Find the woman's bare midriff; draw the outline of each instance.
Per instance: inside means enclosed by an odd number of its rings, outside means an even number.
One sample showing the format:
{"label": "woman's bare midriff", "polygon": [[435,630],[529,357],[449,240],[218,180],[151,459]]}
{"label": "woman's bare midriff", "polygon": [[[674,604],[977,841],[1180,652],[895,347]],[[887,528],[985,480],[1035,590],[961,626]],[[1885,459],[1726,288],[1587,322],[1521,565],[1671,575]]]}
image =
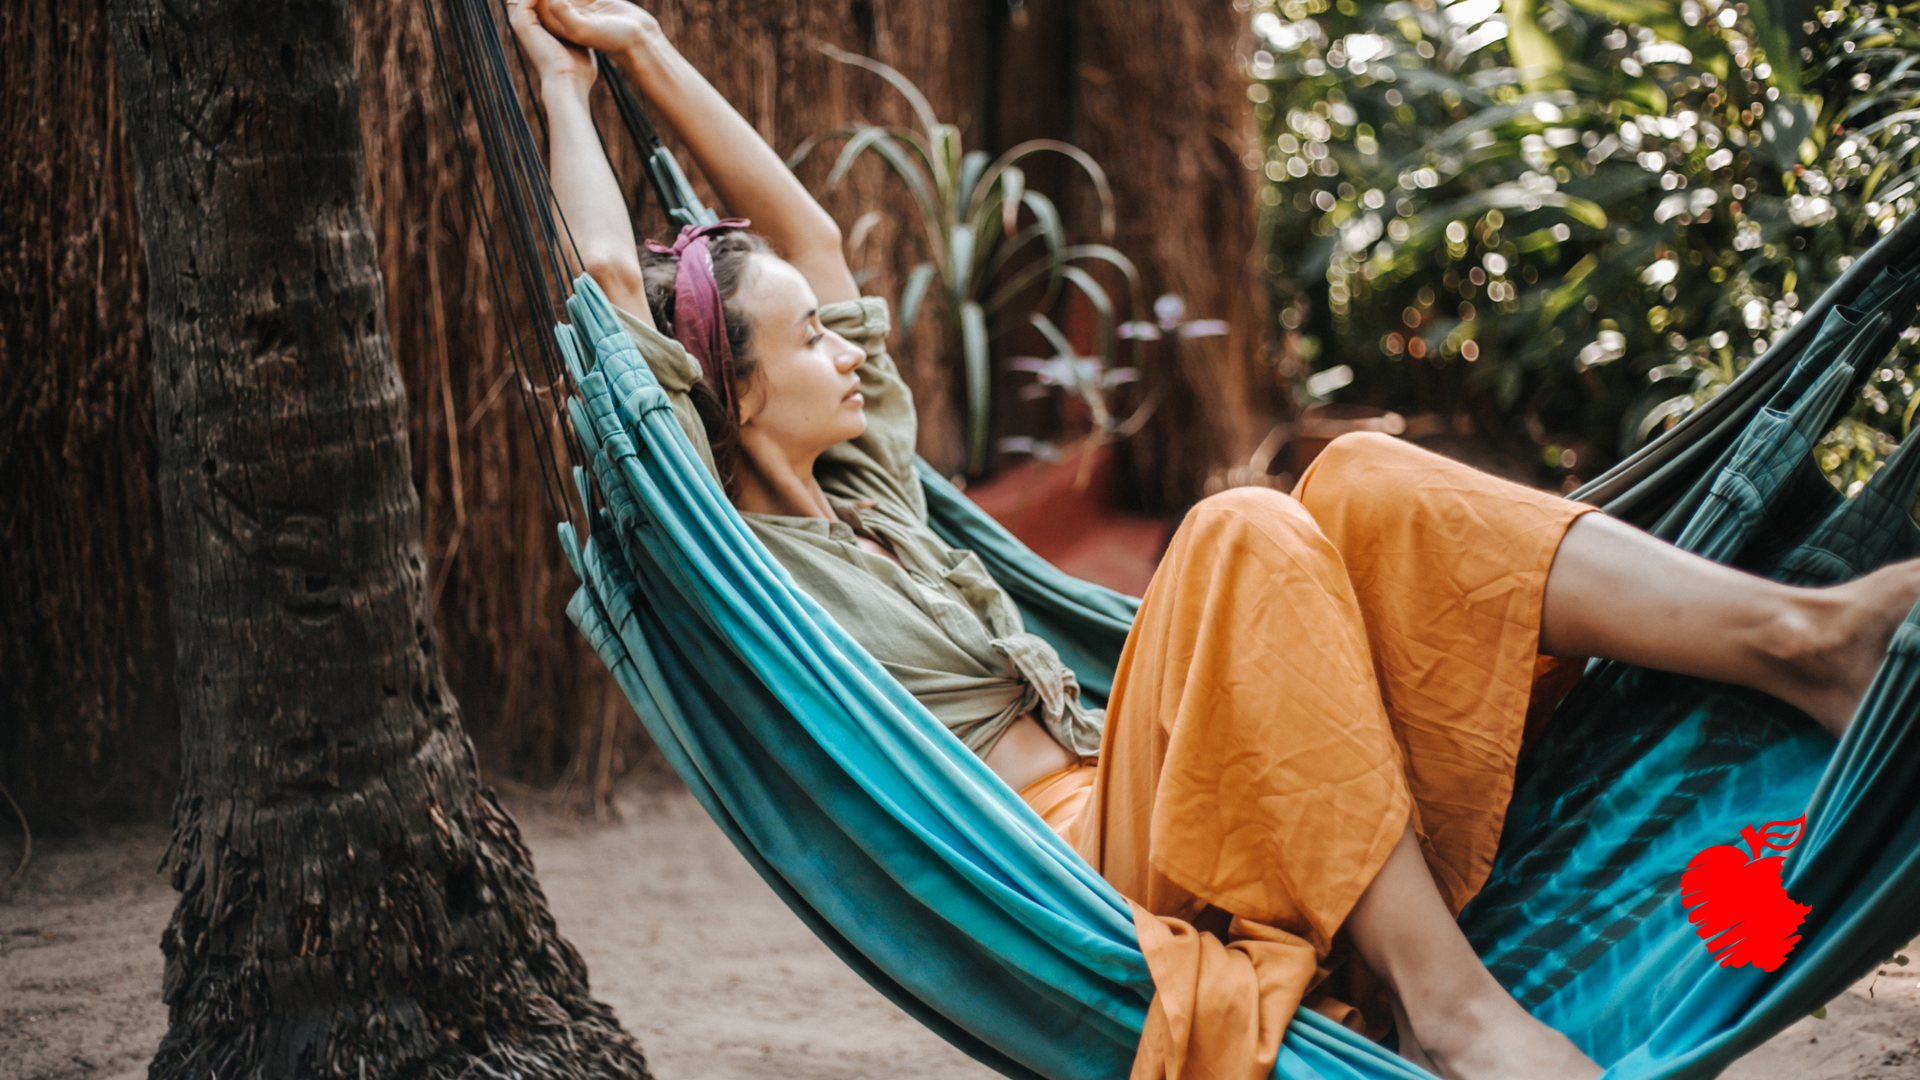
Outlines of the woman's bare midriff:
{"label": "woman's bare midriff", "polygon": [[1031,712],[1014,721],[1002,736],[983,757],[985,764],[1017,793],[1041,778],[1076,764],[1079,759],[1053,738]]}

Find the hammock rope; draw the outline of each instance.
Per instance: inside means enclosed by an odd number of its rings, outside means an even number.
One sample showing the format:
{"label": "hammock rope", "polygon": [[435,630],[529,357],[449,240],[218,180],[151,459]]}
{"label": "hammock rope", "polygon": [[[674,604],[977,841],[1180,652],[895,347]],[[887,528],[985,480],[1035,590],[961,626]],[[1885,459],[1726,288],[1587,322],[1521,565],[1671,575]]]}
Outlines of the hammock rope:
{"label": "hammock rope", "polygon": [[[552,196],[548,176],[507,62],[505,45],[487,0],[424,0],[424,7],[442,99],[459,158],[496,308],[507,328],[506,345],[549,507],[556,519],[576,520],[567,498],[568,476],[584,462],[575,437],[556,421],[557,405],[542,405],[534,386],[542,386],[555,404],[573,392],[563,354],[545,329],[560,321],[561,303],[570,288],[566,252],[580,265],[579,250]],[[470,119],[477,131],[498,213],[489,213],[482,178],[466,128]],[[437,3],[444,3],[448,29],[443,33]],[[518,313],[524,310],[531,325],[525,333]],[[498,233],[506,236],[504,254]]]}
{"label": "hammock rope", "polygon": [[[584,515],[558,528],[580,586],[567,609],[688,788],[775,892],[861,977],[951,1043],[1007,1076],[1063,1080],[1127,1076],[1153,989],[1125,901],[811,600],[759,543],[694,454],[651,373],[592,279],[578,278],[542,355],[549,389],[564,389],[579,462],[570,475]],[[1706,1078],[1849,985],[1920,929],[1920,610],[1901,626],[1848,734],[1838,744],[1794,709],[1744,690],[1613,663],[1595,663],[1521,760],[1494,870],[1459,922],[1491,971],[1530,1010],[1624,1080]],[[1920,455],[1907,446],[1855,498],[1841,498],[1808,457],[1920,304],[1920,222],[1909,220],[1873,248],[1725,392],[1576,495],[1695,551],[1784,581],[1830,583],[1920,552],[1920,533],[1907,513],[1920,481]],[[1786,890],[1813,909],[1787,962],[1774,973],[1716,967],[1679,905],[1678,876],[1695,851],[1738,839],[1742,827],[1806,814],[1805,836],[1786,857]],[[972,549],[1078,675],[1089,700],[1104,701],[1138,601],[1068,577],[1038,558],[921,463],[932,526],[949,542]],[[503,215],[530,313],[549,311],[555,261],[532,250],[562,240],[485,0],[448,0],[457,60],[492,72],[464,78]],[[1289,1024],[1273,1074],[1286,1080],[1375,1080],[1426,1075],[1387,1049],[1306,1009]],[[656,196],[676,223],[707,214],[623,85],[614,98],[644,155]]]}

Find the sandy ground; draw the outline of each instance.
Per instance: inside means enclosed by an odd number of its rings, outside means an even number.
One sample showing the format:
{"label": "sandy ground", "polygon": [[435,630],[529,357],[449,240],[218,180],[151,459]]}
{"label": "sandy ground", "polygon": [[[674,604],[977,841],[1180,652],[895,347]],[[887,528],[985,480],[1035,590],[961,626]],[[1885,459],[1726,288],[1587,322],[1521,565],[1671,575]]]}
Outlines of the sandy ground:
{"label": "sandy ground", "polygon": [[[640,1039],[659,1080],[859,1080],[912,1077],[928,1080],[982,1080],[995,1075],[931,1035],[845,969],[775,897],[684,792],[627,796],[616,824],[575,821],[523,801],[515,806],[561,929],[587,958],[595,991]],[[81,842],[43,844],[11,898],[0,891],[0,1078],[7,1080],[132,1080],[141,1076],[166,1023],[158,992],[162,966],[157,944],[174,896],[156,870],[166,839],[159,829],[106,832]],[[1827,1020],[1804,1019],[1723,1074],[1736,1080],[1920,1080],[1920,955],[1915,964],[1863,981],[1830,1005]],[[0,883],[18,858],[17,838],[0,841]]]}

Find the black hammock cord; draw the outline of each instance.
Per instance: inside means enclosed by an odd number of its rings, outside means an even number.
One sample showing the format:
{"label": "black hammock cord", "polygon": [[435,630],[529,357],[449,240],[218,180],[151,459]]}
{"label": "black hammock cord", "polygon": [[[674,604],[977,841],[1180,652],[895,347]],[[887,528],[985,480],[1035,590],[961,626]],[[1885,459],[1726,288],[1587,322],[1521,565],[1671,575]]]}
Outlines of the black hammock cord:
{"label": "black hammock cord", "polygon": [[[495,306],[508,325],[507,349],[526,421],[531,431],[545,495],[556,521],[569,521],[585,532],[567,493],[576,489],[568,477],[586,461],[562,403],[577,390],[551,328],[561,322],[565,298],[571,290],[567,253],[576,265],[584,265],[568,223],[554,200],[549,178],[506,54],[504,0],[496,10],[490,0],[423,0],[440,89],[454,135],[473,221],[479,232]],[[596,53],[596,62],[630,138],[645,157],[650,185],[673,226],[710,223],[719,217],[703,206],[670,151],[666,149],[616,65]],[[479,165],[465,126],[470,112],[497,203],[498,228],[487,207]],[[591,505],[580,506],[587,522],[593,517]],[[516,47],[523,78],[532,83]],[[445,26],[436,8],[445,5]],[[508,263],[519,287],[509,282]]]}

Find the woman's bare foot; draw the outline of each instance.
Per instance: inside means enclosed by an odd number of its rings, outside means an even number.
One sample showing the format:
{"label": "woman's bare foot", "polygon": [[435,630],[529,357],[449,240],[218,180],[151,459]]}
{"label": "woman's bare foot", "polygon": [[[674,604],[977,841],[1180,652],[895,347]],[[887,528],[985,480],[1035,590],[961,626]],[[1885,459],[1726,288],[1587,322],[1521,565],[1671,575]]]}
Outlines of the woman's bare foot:
{"label": "woman's bare foot", "polygon": [[1485,995],[1460,1002],[1440,1015],[1430,1015],[1421,1026],[1403,1031],[1401,1055],[1447,1080],[1592,1080],[1604,1071],[1565,1036],[1532,1017],[1502,990],[1497,997]]}
{"label": "woman's bare foot", "polygon": [[1797,590],[1789,611],[1769,630],[1763,648],[1777,664],[1779,686],[1762,688],[1805,711],[1836,737],[1843,736],[1885,655],[1894,632],[1920,597],[1920,558],[1890,565],[1853,581],[1826,588]]}
{"label": "woman's bare foot", "polygon": [[1410,822],[1382,867],[1349,914],[1345,927],[1362,962],[1384,979],[1390,989],[1401,1057],[1449,1080],[1591,1080],[1602,1071],[1566,1038],[1527,1014],[1480,961],[1439,894]]}

